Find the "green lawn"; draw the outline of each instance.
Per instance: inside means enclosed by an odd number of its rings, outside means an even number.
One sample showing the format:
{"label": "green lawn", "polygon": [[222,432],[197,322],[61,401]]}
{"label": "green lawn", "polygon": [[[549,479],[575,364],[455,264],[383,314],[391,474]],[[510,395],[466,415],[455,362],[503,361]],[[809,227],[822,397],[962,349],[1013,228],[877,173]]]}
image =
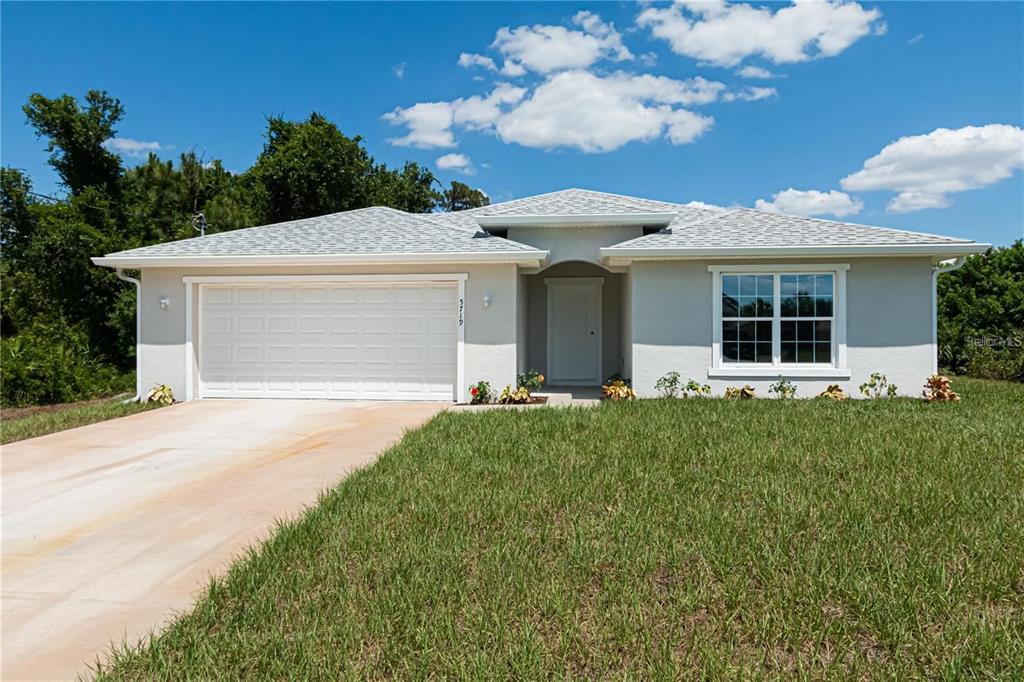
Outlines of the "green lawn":
{"label": "green lawn", "polygon": [[493,410],[441,415],[323,497],[319,505],[242,560],[185,615],[151,642],[115,653],[99,676],[115,679],[267,679],[547,677],[618,678],[876,677],[1013,678],[1024,672],[1024,385],[964,380],[953,382],[964,398],[959,404],[931,404],[905,399],[876,402],[656,400],[586,409]]}
{"label": "green lawn", "polygon": [[17,408],[4,411],[8,413],[0,417],[0,443],[8,443],[35,437],[124,416],[152,408],[153,404],[144,405],[140,403],[124,403],[124,397],[113,398],[66,405],[57,405],[34,408]]}

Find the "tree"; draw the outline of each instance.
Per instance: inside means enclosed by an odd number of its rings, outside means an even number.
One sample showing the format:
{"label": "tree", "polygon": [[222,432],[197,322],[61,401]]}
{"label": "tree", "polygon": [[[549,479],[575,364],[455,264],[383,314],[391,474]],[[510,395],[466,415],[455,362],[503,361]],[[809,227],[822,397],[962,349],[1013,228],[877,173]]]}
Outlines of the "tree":
{"label": "tree", "polygon": [[938,280],[939,353],[942,365],[954,372],[994,378],[1024,380],[1024,241],[1019,240],[1009,247],[997,247],[982,255],[969,257],[961,269],[940,276]]}
{"label": "tree", "polygon": [[269,118],[264,149],[249,172],[253,180],[262,187],[263,219],[269,223],[288,221],[368,206],[368,180],[373,170],[373,161],[362,146],[360,137],[349,138],[320,114],[313,112],[305,122],[293,122],[277,117]]}
{"label": "tree", "polygon": [[444,191],[438,206],[444,211],[453,212],[490,205],[490,201],[486,194],[480,190],[472,188],[465,184],[457,181],[452,181],[450,188]]}
{"label": "tree", "polygon": [[252,209],[253,193],[247,190],[245,181],[226,171],[218,160],[205,164],[193,151],[181,155],[177,166],[171,161],[163,161],[151,153],[146,162],[126,172],[123,182],[125,203],[129,208],[128,225],[137,245],[156,243],[195,236],[192,221],[197,212],[204,213],[212,231],[222,231],[258,224],[259,214]]}
{"label": "tree", "polygon": [[408,162],[400,170],[391,170],[382,164],[375,167],[370,182],[370,205],[385,206],[413,213],[425,213],[433,211],[441,197],[433,188],[436,179],[429,170],[413,162]]}
{"label": "tree", "polygon": [[4,260],[16,259],[31,239],[34,228],[34,219],[31,208],[37,201],[31,194],[31,181],[19,170],[11,168],[0,168],[0,246],[3,250]]}
{"label": "tree", "polygon": [[122,171],[120,159],[104,147],[104,143],[115,135],[115,126],[123,116],[123,108],[119,101],[102,91],[90,90],[85,97],[85,106],[81,107],[75,98],[67,94],[51,99],[37,93],[31,95],[23,109],[37,136],[48,138],[47,150],[51,153],[49,163],[56,170],[65,186],[74,194],[78,194],[88,187],[103,187],[108,193],[116,194]]}

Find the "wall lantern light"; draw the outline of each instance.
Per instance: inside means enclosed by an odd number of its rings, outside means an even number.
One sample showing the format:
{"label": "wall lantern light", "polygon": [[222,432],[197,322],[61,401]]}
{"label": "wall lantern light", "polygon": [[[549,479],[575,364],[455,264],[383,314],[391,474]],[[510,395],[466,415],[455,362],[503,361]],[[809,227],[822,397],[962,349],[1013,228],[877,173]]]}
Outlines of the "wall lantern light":
{"label": "wall lantern light", "polygon": [[169,306],[169,298],[166,296],[161,296],[159,302],[160,308],[166,310]]}
{"label": "wall lantern light", "polygon": [[492,302],[492,298],[490,294],[485,294],[482,299],[483,305],[485,308],[490,306],[491,302]]}

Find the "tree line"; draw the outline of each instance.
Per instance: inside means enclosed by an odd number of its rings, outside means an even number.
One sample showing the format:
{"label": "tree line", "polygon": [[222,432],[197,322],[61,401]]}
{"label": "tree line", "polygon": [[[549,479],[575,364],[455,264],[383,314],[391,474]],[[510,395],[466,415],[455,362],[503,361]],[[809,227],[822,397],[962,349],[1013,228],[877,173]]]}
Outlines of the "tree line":
{"label": "tree line", "polygon": [[0,363],[3,375],[0,405],[67,402],[133,387],[135,292],[107,269],[92,265],[92,256],[194,236],[196,216],[202,214],[208,234],[377,205],[413,212],[454,211],[488,204],[486,194],[458,181],[444,187],[429,169],[411,161],[397,168],[376,161],[366,149],[360,136],[349,137],[318,112],[299,122],[269,116],[263,146],[254,164],[242,173],[231,173],[216,158],[208,161],[189,151],[168,162],[151,153],[142,164],[129,168],[108,148],[126,111],[120,101],[103,91],[90,91],[80,100],[68,94],[53,98],[33,93],[23,107],[27,121],[46,144],[49,164],[56,172],[67,197],[56,201],[35,192],[30,178],[18,168],[0,168]]}

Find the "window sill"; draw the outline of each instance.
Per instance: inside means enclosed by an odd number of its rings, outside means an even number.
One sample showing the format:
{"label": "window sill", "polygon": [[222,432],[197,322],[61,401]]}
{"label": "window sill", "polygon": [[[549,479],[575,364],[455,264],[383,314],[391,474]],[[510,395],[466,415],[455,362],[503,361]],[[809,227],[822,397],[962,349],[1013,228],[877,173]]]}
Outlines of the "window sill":
{"label": "window sill", "polygon": [[826,379],[847,380],[851,378],[850,370],[831,367],[817,367],[751,366],[747,367],[736,366],[709,368],[707,377],[712,379],[739,378],[775,378],[782,376],[788,379]]}

